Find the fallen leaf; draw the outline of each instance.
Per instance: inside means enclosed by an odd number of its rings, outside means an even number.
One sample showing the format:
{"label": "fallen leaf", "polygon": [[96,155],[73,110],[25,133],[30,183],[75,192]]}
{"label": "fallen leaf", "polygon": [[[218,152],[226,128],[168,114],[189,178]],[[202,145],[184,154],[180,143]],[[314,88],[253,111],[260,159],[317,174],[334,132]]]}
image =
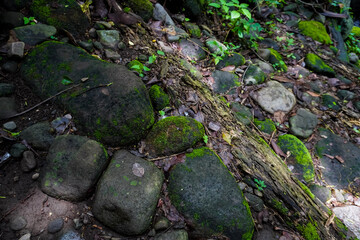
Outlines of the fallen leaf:
{"label": "fallen leaf", "polygon": [[320,97],[321,95],[313,92],[311,91],[306,91],[308,94],[314,97]]}
{"label": "fallen leaf", "polygon": [[274,79],[280,82],[288,82],[292,83],[295,81],[290,79],[289,79],[283,76],[273,76],[272,79]]}
{"label": "fallen leaf", "polygon": [[286,116],[285,112],[281,111],[277,111],[274,113],[274,117],[275,121],[281,124],[283,124],[285,120],[285,116]]}
{"label": "fallen leaf", "polygon": [[145,171],[143,167],[140,167],[142,166],[138,163],[134,163],[132,169],[133,174],[136,176],[141,177],[143,176]]}
{"label": "fallen leaf", "polygon": [[222,133],[222,137],[230,146],[231,144],[231,135],[226,132],[224,132]]}
{"label": "fallen leaf", "polygon": [[231,66],[227,66],[221,69],[221,71],[232,72],[236,71],[235,70],[235,66],[233,65],[229,65]]}
{"label": "fallen leaf", "polygon": [[287,156],[280,148],[275,142],[272,138],[271,143],[271,145],[277,155],[278,154],[280,156],[284,157],[288,157]]}
{"label": "fallen leaf", "polygon": [[325,156],[331,159],[334,159],[334,156],[327,154],[322,154]]}

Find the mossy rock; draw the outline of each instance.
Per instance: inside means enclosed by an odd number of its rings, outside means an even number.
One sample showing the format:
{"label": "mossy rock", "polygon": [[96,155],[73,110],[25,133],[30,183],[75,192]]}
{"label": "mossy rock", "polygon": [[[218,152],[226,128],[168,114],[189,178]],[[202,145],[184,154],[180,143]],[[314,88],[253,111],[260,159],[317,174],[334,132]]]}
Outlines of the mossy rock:
{"label": "mossy rock", "polygon": [[155,109],[156,110],[158,111],[163,109],[168,106],[169,106],[170,102],[169,97],[160,86],[157,85],[153,85],[149,90],[149,95]]}
{"label": "mossy rock", "polygon": [[254,119],[254,123],[259,130],[266,133],[271,135],[276,129],[275,123],[270,119],[266,119],[263,121],[257,120],[259,119]]}
{"label": "mossy rock", "polygon": [[[57,102],[71,113],[80,130],[87,135],[93,136],[101,142],[105,142],[111,145],[126,145],[134,143],[140,140],[154,123],[154,113],[147,90],[141,79],[124,66],[110,63],[95,58],[80,48],[64,43],[51,41],[40,44],[27,55],[21,69],[21,73],[25,81],[32,89],[34,93],[44,99],[54,95],[59,92],[76,84],[81,84],[76,88],[66,92],[57,97]],[[89,77],[86,82],[81,82],[81,78]]]}
{"label": "mossy rock", "polygon": [[90,25],[88,20],[86,16],[82,11],[78,3],[74,0],[34,0],[31,5],[30,10],[37,20],[55,27],[58,29],[64,29],[68,31],[76,37],[84,35],[87,29]]}
{"label": "mossy rock", "polygon": [[250,65],[247,70],[244,77],[244,81],[245,85],[254,85],[259,84],[264,82],[266,78],[266,74],[263,72],[261,68],[255,65]]}
{"label": "mossy rock", "polygon": [[151,156],[168,155],[181,152],[191,147],[196,143],[203,139],[205,132],[203,125],[199,122],[189,117],[179,116],[172,116],[161,120],[155,124],[149,133],[146,138],[146,147],[149,152]]}
{"label": "mossy rock", "polygon": [[283,60],[281,55],[275,50],[271,48],[267,48],[270,50],[269,62],[273,65],[275,69],[285,72],[287,72],[287,66]]}
{"label": "mossy rock", "polygon": [[239,78],[236,74],[224,71],[216,70],[212,73],[212,76],[214,80],[213,89],[215,93],[225,93],[229,91],[229,94],[233,94],[236,92],[234,88],[240,86]]}
{"label": "mossy rock", "polygon": [[244,125],[248,125],[252,122],[251,121],[253,118],[252,111],[251,113],[250,109],[245,106],[244,106],[237,102],[234,102],[230,104],[230,106],[234,114],[236,119],[243,123]]}
{"label": "mossy rock", "polygon": [[186,29],[192,37],[200,38],[201,36],[201,31],[199,27],[195,24],[189,22],[185,22],[184,24]]}
{"label": "mossy rock", "polygon": [[354,34],[355,37],[360,38],[360,27],[354,26],[353,27],[351,33]]}
{"label": "mossy rock", "polygon": [[308,150],[304,144],[296,137],[290,134],[286,134],[279,137],[277,142],[282,151],[285,152],[290,151],[291,155],[287,160],[287,166],[291,165],[294,167],[293,172],[300,174],[296,176],[301,180],[305,180],[305,182],[309,183],[314,181],[315,174],[314,173],[314,168],[311,156]]}
{"label": "mossy rock", "polygon": [[137,14],[142,17],[145,22],[149,21],[153,14],[154,7],[153,7],[152,3],[148,0],[125,0],[124,2]]}
{"label": "mossy rock", "polygon": [[236,67],[243,65],[244,65],[246,60],[245,59],[241,54],[237,53],[233,53],[228,55],[227,55],[221,60],[219,62],[216,66],[216,69],[220,70],[221,69],[225,67],[233,65]]}
{"label": "mossy rock", "polygon": [[185,162],[178,164],[172,169],[170,173],[168,189],[170,198],[172,203],[189,221],[193,223],[199,237],[208,237],[211,235],[220,233],[225,235],[230,239],[252,239],[254,229],[254,225],[248,204],[234,178],[222,161],[213,151],[208,148],[204,147],[203,148],[195,149],[192,153],[186,154]]}
{"label": "mossy rock", "polygon": [[321,96],[322,101],[322,105],[328,108],[332,109],[336,111],[339,111],[341,108],[336,98],[328,94],[325,94]]}
{"label": "mossy rock", "polygon": [[324,75],[330,77],[334,77],[335,75],[335,71],[323,61],[320,57],[315,54],[311,53],[308,53],[306,56],[305,61],[307,69],[308,68],[316,73]]}
{"label": "mossy rock", "polygon": [[326,31],[325,27],[322,23],[315,21],[301,21],[298,26],[301,33],[307,36],[312,38],[313,40],[326,44],[331,44],[331,40],[329,35]]}

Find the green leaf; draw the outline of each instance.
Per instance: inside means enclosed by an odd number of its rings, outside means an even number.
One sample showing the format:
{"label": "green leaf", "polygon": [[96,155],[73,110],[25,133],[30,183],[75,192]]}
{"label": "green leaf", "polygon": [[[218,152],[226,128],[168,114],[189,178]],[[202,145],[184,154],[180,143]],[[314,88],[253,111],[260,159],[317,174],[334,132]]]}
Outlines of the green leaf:
{"label": "green leaf", "polygon": [[223,6],[223,9],[226,14],[228,14],[229,10],[229,7],[225,6]]}
{"label": "green leaf", "polygon": [[157,57],[153,54],[153,55],[149,57],[148,63],[151,64],[155,62]]}
{"label": "green leaf", "polygon": [[162,56],[165,56],[165,53],[163,51],[159,50],[158,49],[157,54],[158,54]]}
{"label": "green leaf", "polygon": [[206,134],[205,136],[204,134],[203,139],[205,143],[206,145],[208,141],[208,136]]}
{"label": "green leaf", "polygon": [[123,7],[123,11],[126,13],[129,13],[131,9],[129,7],[125,7],[124,9]]}
{"label": "green leaf", "polygon": [[160,116],[164,116],[165,114],[165,112],[161,110],[162,111],[159,111]]}
{"label": "green leaf", "polygon": [[24,22],[24,25],[26,25],[31,21],[26,17],[23,18]]}
{"label": "green leaf", "polygon": [[249,10],[244,8],[245,9],[241,9],[241,11],[247,18],[251,19],[251,14]]}
{"label": "green leaf", "polygon": [[143,65],[143,70],[146,71],[150,71],[150,69],[148,67],[144,66]]}
{"label": "green leaf", "polygon": [[136,64],[138,65],[134,65],[129,68],[134,69],[136,69],[140,70],[140,68],[141,70],[140,65]]}
{"label": "green leaf", "polygon": [[185,22],[186,20],[187,22],[191,20],[189,18],[185,18]]}
{"label": "green leaf", "polygon": [[63,85],[69,85],[73,83],[73,82],[69,77],[65,76],[64,76],[61,82]]}
{"label": "green leaf", "polygon": [[240,13],[236,11],[231,11],[231,19],[236,19],[240,17]]}
{"label": "green leaf", "polygon": [[216,3],[209,3],[209,7],[210,6],[217,8],[220,8],[221,7],[220,4]]}

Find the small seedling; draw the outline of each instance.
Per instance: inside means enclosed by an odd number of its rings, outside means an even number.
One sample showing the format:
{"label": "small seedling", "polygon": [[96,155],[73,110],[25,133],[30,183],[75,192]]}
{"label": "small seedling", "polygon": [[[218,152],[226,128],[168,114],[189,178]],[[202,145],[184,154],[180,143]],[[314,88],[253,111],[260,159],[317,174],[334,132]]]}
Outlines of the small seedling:
{"label": "small seedling", "polygon": [[155,62],[157,57],[157,56],[153,54],[154,55],[150,56],[149,57],[148,63],[151,64]]}
{"label": "small seedling", "polygon": [[161,110],[162,111],[159,111],[160,116],[164,116],[165,114],[165,112]]}
{"label": "small seedling", "polygon": [[209,136],[205,135],[204,134],[203,139],[206,145],[208,142],[208,137]]}
{"label": "small seedling", "polygon": [[35,17],[31,17],[27,18],[28,17],[23,17],[24,23],[24,25],[30,24],[31,25],[37,24],[36,23]]}
{"label": "small seedling", "polygon": [[162,55],[160,56],[165,56],[165,53],[163,51],[159,50],[157,50],[157,54]]}
{"label": "small seedling", "polygon": [[259,191],[263,191],[264,188],[266,188],[266,186],[264,182],[264,181],[256,179],[254,179],[255,184]]}

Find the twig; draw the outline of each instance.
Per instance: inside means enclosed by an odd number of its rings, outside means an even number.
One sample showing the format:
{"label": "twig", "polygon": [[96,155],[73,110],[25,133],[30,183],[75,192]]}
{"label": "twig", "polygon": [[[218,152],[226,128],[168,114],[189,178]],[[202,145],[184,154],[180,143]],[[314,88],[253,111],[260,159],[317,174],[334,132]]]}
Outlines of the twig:
{"label": "twig", "polygon": [[41,102],[30,108],[24,111],[11,116],[6,119],[8,119],[22,115],[32,110],[45,103],[61,94],[72,89],[81,85],[82,84],[77,84],[69,88],[65,89],[50,97]]}
{"label": "twig", "polygon": [[188,153],[185,151],[183,152],[182,152],[175,154],[165,156],[156,158],[151,158],[147,160],[151,161],[156,161],[161,160],[172,157],[177,156],[181,154]]}

